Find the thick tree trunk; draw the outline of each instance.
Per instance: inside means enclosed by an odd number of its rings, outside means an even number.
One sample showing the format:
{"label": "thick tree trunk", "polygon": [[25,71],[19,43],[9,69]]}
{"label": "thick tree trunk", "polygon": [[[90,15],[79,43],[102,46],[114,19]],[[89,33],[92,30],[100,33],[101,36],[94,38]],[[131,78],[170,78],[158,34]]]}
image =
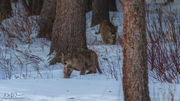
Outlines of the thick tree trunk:
{"label": "thick tree trunk", "polygon": [[109,11],[117,11],[116,2],[116,0],[92,0],[92,22],[91,27],[95,26],[96,25],[100,24],[104,21],[109,21],[110,23],[109,15]]}
{"label": "thick tree trunk", "polygon": [[85,6],[85,0],[57,0],[56,13],[56,18],[54,22],[53,30],[53,34],[52,39],[51,49],[50,53],[54,51],[58,52],[56,53],[62,53],[60,52],[66,53],[70,53],[74,52],[79,48],[87,48],[86,41],[86,25]]}
{"label": "thick tree trunk", "polygon": [[[116,0],[111,0],[107,1],[109,2],[108,7],[109,5],[109,11],[117,11],[116,2]],[[85,0],[86,2],[86,12],[88,12],[92,10],[92,1],[94,0]],[[106,6],[106,5],[105,4],[105,6]]]}
{"label": "thick tree trunk", "polygon": [[40,30],[38,36],[38,37],[42,38],[46,38],[50,40],[51,40],[52,34],[53,23],[54,23],[56,12],[56,0],[44,0],[43,7],[41,11],[40,16],[39,22]]}
{"label": "thick tree trunk", "polygon": [[[59,54],[64,53],[64,54],[69,53],[75,53],[78,49],[79,48],[87,48],[86,41],[86,23],[85,8],[85,4],[86,4],[85,0],[57,0],[56,12],[56,16],[53,27],[53,31],[52,42],[50,51],[50,55],[53,51],[56,51],[56,54]],[[69,77],[68,74],[64,74],[64,78]],[[63,73],[67,73],[67,72],[65,68],[64,70],[65,72]],[[54,60],[57,58],[59,58],[60,57],[55,57]],[[59,55],[55,55],[57,56]]]}
{"label": "thick tree trunk", "polygon": [[123,53],[124,57],[123,64],[123,82],[124,98],[125,100],[123,101],[150,101],[149,93],[148,88],[148,76],[147,57],[147,46],[146,33],[145,10],[145,0],[122,0],[123,10],[124,16],[123,35]]}
{"label": "thick tree trunk", "polygon": [[43,5],[43,0],[29,0],[27,3],[26,0],[22,0],[23,6],[25,7],[26,11],[28,14],[29,15],[40,15],[41,10]]}
{"label": "thick tree trunk", "polygon": [[10,0],[0,0],[0,22],[5,19],[11,16],[12,12],[11,4]]}
{"label": "thick tree trunk", "polygon": [[86,2],[86,12],[88,12],[92,10],[92,0],[85,0]]}
{"label": "thick tree trunk", "polygon": [[95,25],[99,24],[105,20],[107,21],[111,20],[109,18],[109,0],[93,0],[92,3],[92,22],[91,27],[95,26]]}
{"label": "thick tree trunk", "polygon": [[40,15],[41,10],[43,5],[43,0],[30,0],[29,4],[30,8],[31,15]]}
{"label": "thick tree trunk", "polygon": [[116,0],[109,0],[109,11],[117,11],[116,2]]}

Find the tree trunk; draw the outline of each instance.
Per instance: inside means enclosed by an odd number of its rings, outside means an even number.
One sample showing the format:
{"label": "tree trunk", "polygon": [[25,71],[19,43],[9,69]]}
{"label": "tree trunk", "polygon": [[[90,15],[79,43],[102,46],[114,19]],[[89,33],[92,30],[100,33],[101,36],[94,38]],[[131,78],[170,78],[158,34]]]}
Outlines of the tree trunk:
{"label": "tree trunk", "polygon": [[29,14],[27,15],[40,15],[41,10],[43,5],[43,0],[29,0],[27,3],[26,0],[22,0],[22,3],[25,8],[27,13]]}
{"label": "tree trunk", "polygon": [[54,23],[56,12],[56,0],[44,0],[43,7],[40,14],[39,24],[40,30],[38,36],[38,37],[42,38],[46,38],[50,40],[51,40],[52,34],[53,23]]}
{"label": "tree trunk", "polygon": [[117,11],[116,2],[116,0],[109,0],[109,11]]}
{"label": "tree trunk", "polygon": [[85,48],[87,47],[86,42],[86,25],[85,6],[85,0],[57,0],[56,18],[54,22],[53,29],[53,33],[52,40],[51,49],[50,53],[54,51],[58,52],[59,53],[63,52],[64,53],[70,53],[74,52],[79,48]]}
{"label": "tree trunk", "polygon": [[[53,51],[56,51],[56,54],[58,54],[65,53],[63,54],[70,53],[75,53],[78,49],[79,48],[87,48],[86,41],[86,23],[85,8],[85,4],[86,4],[85,0],[57,0],[56,13],[56,17],[54,22],[53,31],[52,42],[50,51],[50,55]],[[64,73],[64,77],[67,77],[66,73],[65,75]],[[57,58],[59,57],[56,57],[53,59]],[[65,72],[65,69],[64,70]]]}
{"label": "tree trunk", "polygon": [[124,17],[123,32],[123,54],[124,58],[123,63],[123,83],[124,97],[124,101],[150,101],[149,93],[148,88],[148,76],[147,57],[147,48],[146,31],[145,12],[145,0],[120,0],[122,1]]}
{"label": "tree trunk", "polygon": [[86,2],[86,12],[88,12],[92,10],[92,0],[85,0]]}
{"label": "tree trunk", "polygon": [[105,20],[110,21],[109,16],[109,0],[93,0],[92,3],[92,22],[91,27],[95,26],[95,25],[99,24],[103,21]]}
{"label": "tree trunk", "polygon": [[[108,3],[109,9],[109,11],[117,11],[116,2],[116,0],[108,0],[109,4]],[[86,2],[86,12],[88,12],[92,10],[92,0],[85,0]],[[105,4],[105,6],[106,6],[106,5]]]}
{"label": "tree trunk", "polygon": [[41,10],[43,5],[43,0],[30,0],[29,4],[31,13],[31,15],[40,15]]}
{"label": "tree trunk", "polygon": [[10,0],[0,0],[0,22],[5,19],[11,16],[12,12],[11,4]]}

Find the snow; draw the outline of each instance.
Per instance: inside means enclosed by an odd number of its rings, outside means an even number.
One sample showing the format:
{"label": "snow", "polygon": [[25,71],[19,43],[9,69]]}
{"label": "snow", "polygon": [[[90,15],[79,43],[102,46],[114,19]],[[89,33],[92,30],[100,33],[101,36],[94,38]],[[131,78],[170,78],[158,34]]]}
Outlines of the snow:
{"label": "snow", "polygon": [[[0,101],[52,101],[123,101],[123,95],[121,82],[115,80],[109,79],[104,79],[104,77],[98,75],[97,78],[89,79],[84,79],[84,77],[76,79],[72,78],[68,79],[59,78],[55,79],[29,79],[23,80],[25,79],[17,80],[0,80]],[[180,97],[180,92],[179,94],[180,86],[180,85],[174,84],[170,84],[155,82],[157,83],[149,83],[149,86],[151,101],[179,101]]]}
{"label": "snow", "polygon": [[180,84],[171,84],[165,83],[156,82],[152,83],[149,83],[149,89],[150,93],[151,101],[180,101],[180,91],[179,93],[180,89]]}
{"label": "snow", "polygon": [[[31,80],[4,80],[0,82],[0,96],[3,97],[4,97],[4,93],[9,93],[7,94],[14,93],[12,94],[19,93],[19,97],[18,95],[17,98],[22,98],[22,101],[117,101],[118,99],[119,82],[112,80],[107,80],[109,81],[103,80],[84,80],[78,79],[80,80],[74,79],[65,79],[59,78],[61,79],[51,79]],[[19,99],[15,100],[13,101],[19,101]],[[4,101],[6,101],[6,99],[1,100]],[[17,97],[15,96],[14,96],[15,98]]]}
{"label": "snow", "polygon": [[[23,36],[23,42],[12,38],[12,44],[11,48],[5,46],[6,42],[7,44],[8,36],[0,29],[0,101],[123,101],[122,74],[122,66],[123,60],[122,47],[119,45],[103,45],[102,40],[100,35],[95,35],[95,32],[98,31],[99,27],[98,25],[92,28],[90,26],[91,17],[92,12],[90,12],[86,15],[87,19],[87,38],[88,48],[93,50],[97,53],[100,66],[104,74],[96,74],[80,75],[79,71],[74,71],[69,79],[63,79],[63,68],[61,62],[54,65],[49,65],[49,60],[55,55],[48,56],[50,46],[51,42],[44,39],[39,39],[35,38],[37,34],[38,30],[37,23],[33,19],[38,19],[38,17],[29,17],[26,23],[22,23],[23,19],[19,19],[15,12],[19,10],[15,10],[14,13],[15,17],[10,18],[3,21],[2,24],[5,28],[11,27],[13,29],[9,29],[9,32],[15,34],[28,34],[23,30],[18,33],[11,23],[11,22],[16,21],[19,25],[17,26],[30,29],[29,34],[31,34],[30,38],[31,44],[27,44],[27,36]],[[149,76],[149,90],[151,101],[180,101],[180,84],[176,84],[162,83]],[[114,25],[118,26],[118,34],[122,37],[123,14],[121,12],[111,12],[110,15],[111,20]],[[13,7],[18,6],[19,8],[23,8],[20,4],[14,5],[13,3]],[[32,26],[28,26],[28,22],[32,22]],[[121,10],[121,7],[117,7],[119,11]],[[15,48],[15,43],[17,45]]]}

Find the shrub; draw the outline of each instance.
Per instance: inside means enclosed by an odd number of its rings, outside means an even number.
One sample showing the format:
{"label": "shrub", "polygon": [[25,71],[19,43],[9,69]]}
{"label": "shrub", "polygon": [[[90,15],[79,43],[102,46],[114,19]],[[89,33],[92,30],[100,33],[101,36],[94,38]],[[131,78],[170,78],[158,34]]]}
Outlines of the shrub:
{"label": "shrub", "polygon": [[148,65],[150,72],[150,76],[162,82],[175,83],[180,83],[180,33],[179,28],[180,26],[178,22],[179,22],[179,19],[176,11],[168,10],[170,11],[166,10],[163,11],[160,6],[159,8],[155,9],[157,10],[153,13],[149,12],[147,14],[147,30],[148,48],[147,53],[148,51]]}

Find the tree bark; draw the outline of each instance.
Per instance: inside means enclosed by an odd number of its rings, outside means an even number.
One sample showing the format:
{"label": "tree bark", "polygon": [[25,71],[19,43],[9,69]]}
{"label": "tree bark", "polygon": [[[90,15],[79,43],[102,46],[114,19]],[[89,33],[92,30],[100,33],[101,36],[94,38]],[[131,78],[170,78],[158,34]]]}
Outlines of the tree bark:
{"label": "tree bark", "polygon": [[[57,53],[58,54],[65,53],[63,54],[69,53],[71,54],[77,52],[78,49],[81,48],[87,49],[86,38],[86,25],[85,4],[86,4],[85,0],[57,0],[56,12],[56,16],[53,27],[53,31],[52,42],[50,51],[50,55],[54,50],[56,53],[56,56],[58,56]],[[64,69],[64,79],[65,78],[69,77],[69,75],[65,73],[67,73],[66,69]],[[55,59],[60,57],[55,57],[51,60],[57,60]]]}
{"label": "tree bark", "polygon": [[124,58],[123,63],[123,83],[124,97],[124,101],[150,101],[148,86],[148,76],[147,57],[147,48],[146,31],[145,12],[145,0],[120,0],[122,1],[124,17],[123,32],[123,54]]}
{"label": "tree bark", "polygon": [[53,31],[52,42],[50,51],[50,55],[53,51],[56,51],[56,53],[69,53],[76,52],[78,48],[87,48],[86,41],[86,25],[85,6],[85,0],[57,0],[56,12],[56,16],[53,27]]}
{"label": "tree bark", "polygon": [[12,15],[12,11],[11,4],[10,0],[0,0],[0,22],[5,19],[11,16]]}
{"label": "tree bark", "polygon": [[117,11],[116,2],[116,0],[109,0],[109,11]]}
{"label": "tree bark", "polygon": [[105,20],[110,21],[109,16],[109,0],[93,0],[92,3],[92,22],[91,27],[95,26],[95,25],[99,24],[103,21]]}
{"label": "tree bark", "polygon": [[86,2],[86,12],[88,12],[92,10],[92,0],[85,0]]}
{"label": "tree bark", "polygon": [[43,0],[30,0],[29,4],[31,13],[31,15],[40,15],[41,10],[43,5]]}
{"label": "tree bark", "polygon": [[[109,11],[117,11],[116,2],[116,0],[109,0],[109,5],[108,3],[109,9]],[[92,0],[86,0],[86,12],[88,12],[92,10]],[[105,6],[106,6],[106,5],[105,4]]]}
{"label": "tree bark", "polygon": [[43,7],[40,14],[39,24],[40,30],[38,36],[40,38],[48,38],[46,39],[51,40],[52,36],[53,23],[54,23],[56,12],[56,0],[44,0]]}
{"label": "tree bark", "polygon": [[27,13],[28,13],[29,16],[34,15],[40,15],[41,10],[43,5],[43,0],[29,0],[27,3],[26,0],[22,0],[22,3],[25,8]]}

